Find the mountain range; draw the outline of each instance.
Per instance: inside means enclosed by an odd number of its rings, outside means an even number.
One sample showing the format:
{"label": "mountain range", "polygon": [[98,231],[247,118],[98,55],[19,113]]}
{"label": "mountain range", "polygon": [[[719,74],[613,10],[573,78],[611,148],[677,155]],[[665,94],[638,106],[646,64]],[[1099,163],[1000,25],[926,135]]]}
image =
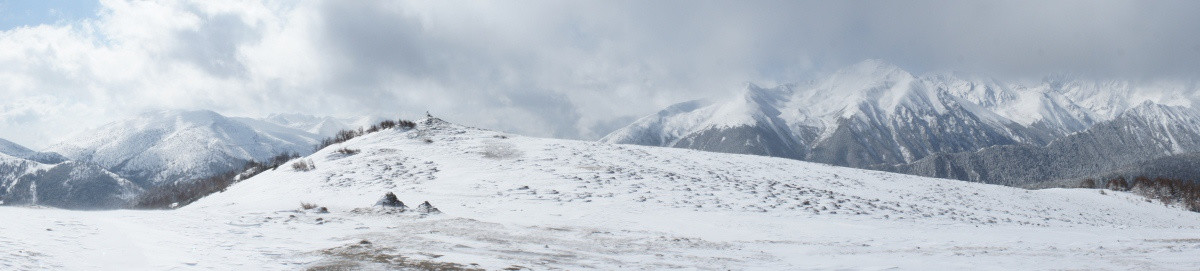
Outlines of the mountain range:
{"label": "mountain range", "polygon": [[601,142],[675,147],[722,152],[775,156],[837,165],[998,184],[1016,185],[1082,176],[1168,155],[1200,151],[1200,125],[1187,97],[1172,97],[1172,91],[1189,88],[1186,84],[1158,84],[1146,86],[1125,81],[1093,81],[1055,75],[1039,81],[1005,80],[938,72],[917,76],[882,61],[869,60],[838,71],[827,77],[804,84],[785,84],[769,88],[750,84],[733,99],[718,101],[697,100],[680,103],[641,119],[604,137]]}
{"label": "mountain range", "polygon": [[[25,148],[4,140],[5,148],[0,150],[0,205],[40,205],[74,209],[100,209],[121,207],[143,190],[135,184],[92,163],[68,161],[62,160],[57,154],[47,153],[24,152]],[[47,157],[56,158],[52,160],[40,159]],[[34,153],[33,159],[25,158]]]}
{"label": "mountain range", "polygon": [[292,153],[300,155],[311,153],[317,142],[329,134],[331,129],[350,129],[379,117],[341,118],[298,115],[273,115],[266,118],[230,118],[209,110],[158,110],[145,112],[132,117],[87,130],[50,147],[48,152],[37,152],[8,141],[0,140],[0,179],[0,203],[9,205],[30,204],[79,209],[103,209],[124,207],[141,192],[161,185],[193,181],[240,168],[248,161],[266,161],[279,154]]}

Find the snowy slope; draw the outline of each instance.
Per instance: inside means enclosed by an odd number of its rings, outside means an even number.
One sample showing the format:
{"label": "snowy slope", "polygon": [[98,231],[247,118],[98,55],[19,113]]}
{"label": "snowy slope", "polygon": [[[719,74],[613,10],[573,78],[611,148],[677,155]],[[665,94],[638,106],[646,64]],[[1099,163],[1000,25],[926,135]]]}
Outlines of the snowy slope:
{"label": "snowy slope", "polygon": [[277,154],[287,152],[308,153],[318,140],[316,136],[306,133],[290,133],[284,128],[263,128],[267,124],[259,123],[249,125],[207,110],[191,111],[164,110],[144,113],[132,118],[112,123],[81,133],[76,137],[57,144],[52,149],[72,159],[97,164],[141,185],[147,187],[167,182],[196,179],[230,170],[249,160],[264,161]]}
{"label": "snowy slope", "polygon": [[[383,193],[391,191],[404,198],[433,199],[463,197],[478,199],[482,214],[507,208],[507,203],[542,202],[546,208],[609,205],[635,209],[641,207],[663,207],[710,211],[762,212],[767,211],[825,214],[846,214],[880,218],[884,215],[982,224],[1053,225],[1124,225],[1159,226],[1185,224],[1197,216],[1183,216],[1164,208],[1162,218],[1130,207],[1124,200],[1097,203],[1096,210],[1059,209],[1069,192],[1037,191],[847,168],[769,157],[698,152],[691,150],[614,145],[565,140],[521,137],[445,123],[435,119],[413,131],[389,130],[367,135],[317,152],[305,158],[317,164],[314,171],[276,170],[248,179],[225,192],[206,198],[187,208],[201,209],[270,210],[291,208],[299,202],[312,202],[335,208],[353,208],[373,204]],[[334,151],[343,147],[362,151],[358,154],[346,155]],[[452,204],[441,209],[453,213],[463,207]],[[1009,216],[996,214],[997,207],[1010,212]]]}
{"label": "snowy slope", "polygon": [[29,160],[12,156],[2,152],[0,152],[0,184],[0,188],[4,188],[0,195],[6,194],[10,183],[18,179],[22,176],[35,172],[36,170],[45,168],[42,164]]}
{"label": "snowy slope", "polygon": [[62,162],[66,160],[66,158],[56,153],[48,152],[38,152],[4,139],[0,139],[0,154],[5,154],[9,156],[26,159],[42,163],[53,164]]}
{"label": "snowy slope", "polygon": [[[387,269],[455,263],[460,267],[554,269],[755,269],[778,270],[813,269],[1195,269],[1200,215],[1148,202],[1132,194],[1078,189],[1030,190],[854,169],[777,158],[515,136],[429,120],[412,131],[384,130],[329,147],[302,159],[316,164],[314,171],[297,171],[288,166],[261,174],[179,210],[159,212],[128,211],[83,213],[50,210],[0,209],[0,219],[27,218],[21,223],[1,223],[0,247],[15,253],[0,257],[0,266],[19,268],[89,269],[102,268],[169,269],[224,269],[249,266],[265,270],[288,270],[324,267]],[[428,200],[444,214],[392,214],[381,208],[370,208],[385,192],[394,192],[411,207]],[[328,207],[329,213],[297,210],[302,202]],[[88,248],[119,247],[104,256]],[[334,152],[341,148],[360,150],[351,156]],[[69,243],[81,250],[71,251],[60,249]]]}

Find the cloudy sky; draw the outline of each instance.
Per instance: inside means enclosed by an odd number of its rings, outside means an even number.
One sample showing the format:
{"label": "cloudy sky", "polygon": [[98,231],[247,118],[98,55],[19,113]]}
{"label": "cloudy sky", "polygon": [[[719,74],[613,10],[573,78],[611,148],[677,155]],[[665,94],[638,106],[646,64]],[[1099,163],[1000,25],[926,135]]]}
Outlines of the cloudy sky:
{"label": "cloudy sky", "polygon": [[939,70],[955,70],[1015,76],[1033,76],[1064,72],[1108,78],[1194,78],[1200,69],[1200,1],[1006,1],[1002,3],[963,1],[804,2],[800,1],[253,1],[198,0],[192,1],[0,1],[0,137],[42,149],[64,135],[148,109],[209,109],[233,116],[262,116],[273,112],[327,115],[373,115],[415,117],[427,110],[450,121],[538,136],[595,139],[637,117],[680,101],[733,94],[746,82],[765,84],[802,81],[866,59],[882,59],[915,73]]}

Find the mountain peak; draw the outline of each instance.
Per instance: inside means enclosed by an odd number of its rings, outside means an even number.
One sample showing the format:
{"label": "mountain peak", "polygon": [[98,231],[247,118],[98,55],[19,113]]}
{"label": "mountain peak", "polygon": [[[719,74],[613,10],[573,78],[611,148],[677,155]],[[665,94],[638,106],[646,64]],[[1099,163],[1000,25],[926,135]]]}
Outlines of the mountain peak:
{"label": "mountain peak", "polygon": [[160,130],[180,130],[198,126],[208,126],[218,123],[226,123],[231,121],[228,118],[216,112],[208,110],[158,109],[154,110],[144,111],[134,116],[121,121],[108,124],[108,126],[116,125],[133,126],[132,130],[143,130],[147,129]]}
{"label": "mountain peak", "polygon": [[757,107],[767,106],[770,107],[776,106],[776,104],[789,98],[792,93],[792,85],[779,85],[773,88],[765,88],[753,83],[747,83],[741,94],[741,98],[748,104],[752,104]]}
{"label": "mountain peak", "polygon": [[156,110],[142,113],[137,116],[88,130],[79,137],[60,143],[52,148],[58,152],[75,160],[95,163],[140,184],[156,184],[181,178],[190,178],[218,173],[240,166],[242,162],[251,160],[264,161],[277,154],[287,152],[307,153],[317,141],[314,135],[289,133],[282,129],[263,126],[275,124],[255,123],[251,124],[223,116],[210,110]]}

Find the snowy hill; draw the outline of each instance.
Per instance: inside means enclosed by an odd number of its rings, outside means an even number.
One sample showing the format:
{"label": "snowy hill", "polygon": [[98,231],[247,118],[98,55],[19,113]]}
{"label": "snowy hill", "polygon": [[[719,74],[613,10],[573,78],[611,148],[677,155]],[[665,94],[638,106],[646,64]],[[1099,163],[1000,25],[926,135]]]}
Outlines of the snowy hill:
{"label": "snowy hill", "polygon": [[36,170],[45,168],[41,163],[21,158],[14,157],[5,153],[0,153],[0,184],[3,184],[3,191],[0,195],[5,195],[10,192],[11,183],[28,174],[36,172]]}
{"label": "snowy hill", "polygon": [[287,152],[308,153],[318,140],[315,135],[262,123],[247,124],[207,110],[193,111],[164,110],[144,113],[133,118],[108,124],[79,134],[76,138],[70,139],[53,146],[53,150],[73,160],[94,163],[146,187],[168,182],[194,180],[240,167],[247,160],[264,161],[277,154]]}
{"label": "snowy hill", "polygon": [[[92,267],[139,267],[157,269],[184,266],[220,269],[233,266],[254,266],[264,269],[344,268],[388,269],[452,265],[459,268],[602,269],[933,269],[1196,268],[1194,231],[1200,228],[1200,214],[1149,202],[1128,193],[1082,189],[1031,190],[830,166],[788,159],[663,148],[524,137],[454,125],[435,120],[422,121],[416,130],[384,130],[331,146],[299,160],[316,165],[311,171],[285,166],[253,177],[181,209],[167,212],[120,211],[77,218],[51,226],[56,235],[99,227],[145,231],[155,238],[117,242],[133,253],[154,247],[156,260],[123,261],[118,258],[91,265],[66,260],[40,249],[66,239],[3,237],[1,244],[20,244],[41,257],[0,257],[0,262],[27,267],[33,260],[73,269]],[[395,192],[410,208],[426,200],[441,210],[442,214],[399,213],[385,207],[372,207],[387,192]],[[40,226],[0,225],[5,232],[41,231]],[[83,247],[111,245],[102,237],[81,241]],[[25,211],[0,209],[0,219],[23,215]],[[328,213],[300,209],[301,202],[327,208]],[[49,212],[49,221],[74,214]],[[119,229],[100,236],[124,235]],[[169,234],[148,227],[174,229]],[[979,262],[1008,263],[989,267]]]}
{"label": "snowy hill", "polygon": [[[1122,219],[1147,215],[1123,206],[1130,203],[1116,200],[1102,212],[1077,210],[1052,211],[1043,206],[1062,205],[1060,192],[1037,191],[830,166],[814,163],[766,157],[699,152],[688,150],[589,143],[578,141],[522,137],[446,123],[433,118],[412,131],[385,130],[326,148],[302,159],[313,162],[317,167],[310,171],[279,169],[248,179],[224,192],[206,198],[187,208],[209,209],[273,210],[290,208],[302,201],[340,208],[368,206],[389,190],[404,198],[428,198],[436,202],[443,197],[467,197],[498,202],[480,205],[503,206],[510,202],[545,201],[548,205],[567,206],[596,202],[605,205],[682,208],[696,210],[753,212],[772,211],[861,215],[872,217],[893,216],[954,221],[1030,225],[1110,225]],[[1188,222],[1167,217],[1119,222],[1150,225]],[[1002,205],[1016,213],[1001,217],[986,210]],[[361,151],[351,156],[337,151],[343,148]],[[452,205],[442,209],[454,213],[459,207]],[[1101,213],[1132,211],[1107,217]]]}
{"label": "snowy hill", "polygon": [[0,154],[5,154],[9,156],[31,160],[41,163],[54,164],[62,162],[66,160],[66,158],[56,153],[48,152],[39,152],[31,150],[25,147],[4,139],[0,139]]}
{"label": "snowy hill", "polygon": [[[641,119],[606,136],[601,142],[673,147],[722,152],[765,155],[862,168],[892,168],[929,161],[945,155],[974,152],[997,146],[1042,147],[1069,135],[1087,130],[1099,124],[1126,121],[1120,118],[1148,105],[1166,106],[1181,103],[1167,96],[1146,94],[1129,83],[1095,82],[1058,77],[1036,82],[1012,82],[947,73],[939,73],[917,76],[882,61],[870,60],[845,69],[808,85],[785,85],[769,88],[750,85],[736,98],[724,101],[696,101],[681,103]],[[1009,180],[954,176],[950,173],[917,171],[909,173],[1000,183],[1013,183]],[[1185,146],[1200,143],[1188,137],[1168,139],[1169,134],[1155,134],[1155,140],[1167,140]],[[1200,124],[1183,121],[1165,124],[1200,130]],[[1174,112],[1154,121],[1177,121],[1180,112]],[[1195,112],[1184,105],[1175,105],[1173,110]],[[1163,152],[1155,147],[1138,152]],[[1136,159],[1153,159],[1157,156],[1143,156]]]}

